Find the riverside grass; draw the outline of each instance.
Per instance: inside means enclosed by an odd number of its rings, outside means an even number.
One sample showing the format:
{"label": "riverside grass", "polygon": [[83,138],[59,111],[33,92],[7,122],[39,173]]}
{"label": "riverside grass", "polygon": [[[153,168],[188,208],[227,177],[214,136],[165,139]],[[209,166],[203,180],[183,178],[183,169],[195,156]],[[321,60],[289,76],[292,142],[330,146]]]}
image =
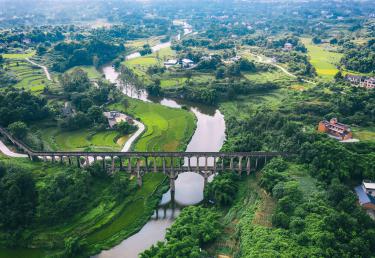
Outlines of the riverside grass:
{"label": "riverside grass", "polygon": [[[165,176],[161,173],[153,173],[144,175],[143,187],[137,190],[123,200],[115,202],[110,198],[111,190],[111,178],[93,180],[91,186],[92,190],[87,203],[76,215],[58,224],[51,226],[46,226],[36,221],[33,226],[23,232],[23,236],[28,239],[23,242],[25,247],[13,248],[4,248],[4,244],[7,240],[7,234],[0,231],[0,258],[5,257],[40,257],[48,257],[62,252],[64,240],[71,236],[78,236],[85,243],[86,249],[86,255],[91,255],[97,253],[101,250],[108,248],[120,242],[125,238],[133,234],[142,228],[152,214],[153,210],[157,205],[162,194],[167,188],[165,185]],[[22,158],[18,159],[11,159],[0,155],[0,161],[10,165],[20,167],[31,172],[35,178],[37,188],[40,189],[45,185],[46,176],[55,174],[58,171],[68,173],[68,168],[62,165],[42,162],[32,162],[27,159]],[[135,179],[131,179],[131,183],[136,184]]]}

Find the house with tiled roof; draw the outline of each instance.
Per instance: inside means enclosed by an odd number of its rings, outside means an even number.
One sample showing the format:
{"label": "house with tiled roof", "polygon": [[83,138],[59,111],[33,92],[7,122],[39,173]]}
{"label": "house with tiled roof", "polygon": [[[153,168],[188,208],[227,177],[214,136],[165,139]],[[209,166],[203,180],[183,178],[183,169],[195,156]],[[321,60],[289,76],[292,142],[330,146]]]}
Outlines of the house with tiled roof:
{"label": "house with tiled roof", "polygon": [[319,122],[318,129],[319,132],[323,132],[328,134],[333,137],[339,140],[347,140],[352,139],[352,132],[349,126],[338,122],[337,118],[333,118],[329,120],[331,121],[324,120]]}

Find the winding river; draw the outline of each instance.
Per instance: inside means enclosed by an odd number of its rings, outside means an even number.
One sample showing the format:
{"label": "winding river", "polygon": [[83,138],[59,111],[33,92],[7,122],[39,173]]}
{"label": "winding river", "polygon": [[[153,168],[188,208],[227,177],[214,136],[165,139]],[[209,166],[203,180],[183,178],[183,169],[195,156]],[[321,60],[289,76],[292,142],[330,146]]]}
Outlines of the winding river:
{"label": "winding river", "polygon": [[[118,245],[95,256],[97,258],[137,258],[138,254],[147,249],[157,242],[163,240],[165,236],[166,230],[173,222],[175,218],[179,213],[181,207],[199,203],[203,198],[203,177],[194,173],[187,172],[179,175],[176,181],[176,190],[173,200],[169,191],[164,194],[158,208],[150,219],[139,232],[128,238]],[[149,101],[173,108],[180,108],[184,106],[188,107],[195,115],[197,119],[197,127],[187,147],[186,151],[195,151],[199,152],[208,151],[219,151],[224,143],[225,137],[225,124],[224,117],[218,109],[211,107],[181,100],[177,100],[166,98],[151,98],[144,89],[136,89],[134,85],[120,80],[119,74],[111,65],[103,67],[103,73],[107,79],[118,86],[122,92],[130,97],[139,99],[145,101]],[[171,45],[170,43],[164,43],[153,47],[154,52]],[[139,57],[138,53],[134,53],[126,57],[129,59]],[[196,164],[196,160],[191,160],[192,167]],[[203,165],[203,159],[198,162]],[[213,163],[213,160],[208,160],[208,163]]]}

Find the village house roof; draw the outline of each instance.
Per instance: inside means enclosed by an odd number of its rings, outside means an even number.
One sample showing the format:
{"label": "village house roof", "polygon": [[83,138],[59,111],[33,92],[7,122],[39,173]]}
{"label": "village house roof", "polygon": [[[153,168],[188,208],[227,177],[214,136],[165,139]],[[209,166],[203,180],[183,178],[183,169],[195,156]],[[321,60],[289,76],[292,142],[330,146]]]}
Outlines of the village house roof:
{"label": "village house roof", "polygon": [[371,182],[363,182],[363,185],[366,189],[375,190],[375,183]]}
{"label": "village house roof", "polygon": [[371,203],[375,204],[375,199],[371,196],[367,194],[364,190],[362,186],[357,186],[356,188],[355,186],[355,191],[358,197],[358,198],[360,205],[362,205],[366,204]]}

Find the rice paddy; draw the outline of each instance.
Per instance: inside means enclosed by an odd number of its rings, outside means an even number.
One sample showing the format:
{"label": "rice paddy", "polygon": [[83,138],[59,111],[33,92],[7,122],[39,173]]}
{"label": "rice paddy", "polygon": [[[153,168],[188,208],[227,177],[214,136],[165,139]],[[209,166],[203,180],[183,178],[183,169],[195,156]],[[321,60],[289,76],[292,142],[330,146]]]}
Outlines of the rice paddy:
{"label": "rice paddy", "polygon": [[93,66],[76,66],[71,68],[66,72],[70,72],[74,70],[75,69],[80,69],[86,72],[90,80],[98,80],[102,78],[102,74]]}

